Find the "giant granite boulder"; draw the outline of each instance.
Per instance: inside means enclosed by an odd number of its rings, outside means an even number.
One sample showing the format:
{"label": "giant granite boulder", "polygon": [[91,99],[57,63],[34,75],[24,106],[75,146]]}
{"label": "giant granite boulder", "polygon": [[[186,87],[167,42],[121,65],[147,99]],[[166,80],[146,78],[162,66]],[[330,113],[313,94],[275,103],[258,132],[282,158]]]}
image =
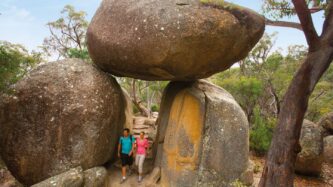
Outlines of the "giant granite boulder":
{"label": "giant granite boulder", "polygon": [[2,157],[9,169],[18,180],[27,185],[31,185],[80,165],[84,169],[86,169],[103,164],[109,160],[114,154],[117,138],[121,131],[124,121],[124,105],[122,91],[116,80],[88,63],[74,59],[69,59],[41,65],[32,71],[15,85],[12,92],[8,95],[3,96],[0,100],[0,144]]}
{"label": "giant granite boulder", "polygon": [[[158,133],[157,147],[155,147],[157,154],[155,162],[155,166],[161,168],[161,186],[183,187],[206,186],[216,186],[220,187],[227,186],[238,179],[248,178],[246,173],[249,166],[249,128],[247,119],[245,114],[241,108],[230,94],[223,89],[203,80],[199,80],[192,82],[171,82],[166,89],[162,100],[160,113],[158,121],[159,128]],[[242,181],[248,184],[249,181]]]}
{"label": "giant granite boulder", "polygon": [[94,62],[104,70],[118,76],[125,76],[148,80],[191,80],[208,77],[213,74],[227,69],[236,62],[244,58],[261,37],[264,31],[265,22],[263,17],[251,10],[219,0],[104,0],[90,24],[87,34],[87,42],[90,55]]}
{"label": "giant granite boulder", "polygon": [[81,167],[77,167],[69,170],[65,172],[52,177],[45,180],[39,183],[32,185],[31,187],[75,187],[83,187],[84,179],[83,171]]}
{"label": "giant granite boulder", "polygon": [[89,169],[85,171],[80,167],[76,167],[65,172],[49,178],[43,181],[33,185],[30,187],[102,187],[106,186],[107,180],[107,170],[103,167],[96,167]]}
{"label": "giant granite boulder", "polygon": [[304,120],[303,123],[301,131],[300,140],[301,151],[297,156],[295,167],[296,172],[307,175],[312,175],[316,176],[320,175],[323,161],[323,144],[322,131],[317,124],[314,123],[308,120]]}

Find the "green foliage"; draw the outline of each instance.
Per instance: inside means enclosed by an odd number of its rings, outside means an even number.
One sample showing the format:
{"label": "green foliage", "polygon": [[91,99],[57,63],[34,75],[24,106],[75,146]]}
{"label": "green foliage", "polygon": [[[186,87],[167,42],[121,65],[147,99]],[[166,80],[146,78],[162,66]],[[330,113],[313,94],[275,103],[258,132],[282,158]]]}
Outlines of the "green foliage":
{"label": "green foliage", "polygon": [[133,110],[132,110],[134,114],[138,113],[139,112],[138,108],[134,105],[132,107]]}
{"label": "green foliage", "polygon": [[[275,34],[271,35],[266,34],[249,54],[247,58],[239,62],[239,67],[235,67],[221,73],[219,73],[210,78],[215,84],[224,88],[232,94],[243,109],[247,115],[250,123],[251,131],[251,137],[250,141],[251,149],[260,154],[265,153],[269,147],[274,125],[279,112],[280,107],[283,103],[283,97],[295,73],[299,68],[307,54],[307,48],[299,45],[295,45],[288,47],[287,54],[284,55],[278,51],[272,51],[275,39]],[[318,83],[310,98],[308,109],[305,118],[316,121],[326,113],[333,111],[333,66],[332,64]]]}
{"label": "green foliage", "polygon": [[156,104],[155,104],[151,106],[151,111],[154,112],[158,112],[159,110],[159,106]]}
{"label": "green foliage", "polygon": [[[263,12],[266,16],[271,17],[275,19],[280,19],[286,17],[290,17],[296,14],[294,7],[291,0],[264,0],[263,3],[264,1],[262,8]],[[320,9],[324,10],[326,15],[328,6],[327,6],[330,0],[305,0],[309,8],[315,8],[316,10],[320,10]]]}
{"label": "green foliage", "polygon": [[224,0],[200,0],[200,2],[204,5],[210,5],[223,9],[228,10],[232,10],[236,9],[240,10],[244,8],[240,6],[229,2],[225,2]]}
{"label": "green foliage", "polygon": [[85,60],[89,62],[92,62],[87,48],[82,49],[82,50],[76,48],[72,48],[68,50],[67,49],[67,53],[66,51],[68,57],[71,58],[77,58]]}
{"label": "green foliage", "polygon": [[254,150],[256,153],[263,154],[267,152],[269,148],[271,141],[273,133],[274,126],[275,120],[268,120],[262,117],[258,108],[254,111],[253,127],[250,131],[250,149]]}
{"label": "green foliage", "polygon": [[245,187],[247,186],[238,179],[233,182],[231,184],[232,187]]}
{"label": "green foliage", "polygon": [[50,31],[50,37],[44,39],[42,48],[47,56],[58,55],[59,58],[63,58],[74,57],[85,59],[85,60],[90,59],[87,50],[85,38],[86,38],[86,33],[88,26],[88,22],[86,19],[86,12],[82,11],[76,11],[74,7],[70,5],[66,5],[61,12],[61,17],[54,21],[47,23]]}
{"label": "green foliage", "polygon": [[[257,103],[258,99],[263,91],[263,86],[262,82],[258,79],[254,77],[236,76],[234,76],[226,77],[229,76],[224,73],[219,73],[221,74],[217,74],[213,80],[214,83],[224,88],[230,92],[235,98],[245,111],[249,119],[251,117],[253,110],[254,107]],[[227,72],[226,74],[228,74],[231,72]]]}
{"label": "green foliage", "polygon": [[205,4],[209,5],[210,4],[219,6],[223,6],[224,4],[224,0],[201,0],[199,1],[203,4]]}
{"label": "green foliage", "polygon": [[333,111],[333,66],[331,63],[331,65],[327,71],[323,76],[319,82],[317,83],[316,87],[311,96],[309,102],[309,106],[307,111],[306,118],[312,121],[317,121],[324,115],[328,113]]}
{"label": "green foliage", "polygon": [[[247,58],[239,62],[240,67],[236,67],[215,75],[211,79],[214,83],[224,88],[232,94],[243,109],[247,115],[250,123],[250,141],[251,149],[260,154],[264,154],[269,147],[274,125],[279,112],[279,108],[283,103],[283,97],[295,73],[299,68],[303,60],[307,54],[307,48],[300,45],[295,45],[288,47],[287,54],[283,55],[278,51],[272,51],[275,39],[275,34],[271,35],[265,35],[249,54]],[[333,66],[332,64],[318,83],[310,98],[308,109],[305,118],[313,121],[317,121],[326,113],[333,111]]]}
{"label": "green foliage", "polygon": [[42,61],[41,56],[39,53],[34,53],[36,52],[29,53],[24,47],[20,45],[14,44],[4,41],[0,41],[0,92],[3,92],[8,90],[9,86],[15,83],[25,75],[27,71],[33,67],[33,66]]}
{"label": "green foliage", "polygon": [[[117,78],[117,79],[120,84],[129,94],[136,108],[134,111],[134,113],[140,112],[138,107],[144,107],[149,111],[152,112],[157,111],[159,110],[159,106],[163,92],[164,88],[168,85],[168,81],[147,81],[130,78],[127,78],[123,77],[121,78]],[[141,105],[139,106],[139,102]]]}
{"label": "green foliage", "polygon": [[259,164],[255,164],[254,169],[253,167],[253,171],[255,174],[260,172],[260,165]]}

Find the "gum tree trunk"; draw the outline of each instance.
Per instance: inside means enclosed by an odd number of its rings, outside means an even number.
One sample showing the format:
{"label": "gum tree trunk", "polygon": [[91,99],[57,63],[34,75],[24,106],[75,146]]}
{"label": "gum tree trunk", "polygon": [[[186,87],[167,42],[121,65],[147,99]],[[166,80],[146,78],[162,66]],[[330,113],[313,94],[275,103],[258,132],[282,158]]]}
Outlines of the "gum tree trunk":
{"label": "gum tree trunk", "polygon": [[321,36],[318,35],[314,27],[311,13],[305,0],[292,0],[306,39],[309,47],[308,54],[300,68],[295,75],[284,97],[280,112],[278,116],[278,120],[272,141],[270,149],[268,153],[264,169],[259,186],[262,187],[292,187],[293,185],[295,161],[297,154],[300,150],[299,139],[304,116],[306,112],[310,95],[323,74],[327,70],[333,59],[333,3],[331,0],[327,6],[327,14],[324,22]]}

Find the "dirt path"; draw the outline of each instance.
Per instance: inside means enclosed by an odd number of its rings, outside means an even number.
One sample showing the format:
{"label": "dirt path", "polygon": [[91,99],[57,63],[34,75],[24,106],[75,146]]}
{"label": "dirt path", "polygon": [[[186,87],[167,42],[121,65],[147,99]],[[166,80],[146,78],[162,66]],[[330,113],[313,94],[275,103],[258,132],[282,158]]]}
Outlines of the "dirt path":
{"label": "dirt path", "polygon": [[135,187],[140,186],[144,187],[145,185],[145,177],[141,183],[139,183],[137,181],[137,174],[133,174],[129,177],[127,179],[123,184],[120,184],[121,178],[121,173],[120,169],[114,166],[112,166],[109,170],[109,176],[107,184],[108,184],[107,187]]}
{"label": "dirt path", "polygon": [[[333,187],[333,167],[326,164],[324,164],[323,168],[323,172],[322,176],[318,178],[302,176],[300,175],[296,175],[295,180],[294,186],[297,187]],[[148,174],[144,175],[146,176],[141,183],[137,183],[137,174],[133,174],[122,184],[120,184],[121,176],[121,172],[120,168],[115,166],[111,166],[108,171],[109,175],[108,181],[108,185],[105,187],[152,187],[148,185]],[[258,186],[264,164],[264,157],[258,157],[252,156],[250,160],[253,160],[256,167],[257,167],[257,171],[254,175],[254,182],[253,187]],[[151,167],[152,163],[149,159],[145,167],[146,172],[151,171]],[[154,187],[158,187],[158,185],[154,185]]]}
{"label": "dirt path", "polygon": [[153,163],[152,159],[146,159],[145,163],[144,164],[143,172],[144,174],[143,179],[141,183],[138,183],[137,178],[138,180],[138,175],[137,173],[133,173],[131,176],[127,177],[126,181],[124,183],[120,184],[121,179],[122,179],[120,162],[118,162],[108,168],[108,176],[107,185],[106,187],[153,187],[157,187],[157,185],[151,186],[153,185],[148,185],[148,176],[151,171],[152,171],[153,167]]}

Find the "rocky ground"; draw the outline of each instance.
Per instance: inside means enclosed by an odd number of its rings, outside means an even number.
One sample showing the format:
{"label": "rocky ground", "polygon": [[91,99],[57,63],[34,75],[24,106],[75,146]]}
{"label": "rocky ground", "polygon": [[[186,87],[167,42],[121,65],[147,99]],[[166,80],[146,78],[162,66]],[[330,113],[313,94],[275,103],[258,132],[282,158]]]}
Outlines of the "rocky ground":
{"label": "rocky ground", "polygon": [[[120,164],[119,162],[112,166],[107,169],[109,174],[108,178],[107,187],[128,187],[145,186],[143,187],[149,186],[146,184],[150,182],[148,178],[148,174],[152,169],[152,162],[151,158],[147,158],[149,159],[145,163],[145,168],[146,178],[143,179],[142,183],[137,183],[137,174],[132,175],[122,184],[120,184],[121,176]],[[303,175],[296,175],[295,182],[295,187],[333,187],[333,167],[328,165],[329,164],[324,164],[322,170],[322,174],[320,178],[301,176]],[[134,117],[133,134],[137,137],[140,131],[145,131],[151,143],[155,139],[156,131],[156,127],[153,122],[157,119],[150,120],[144,117]],[[254,175],[254,182],[253,186],[258,186],[259,181],[260,179],[264,164],[264,157],[260,157],[251,155],[251,160],[253,160],[255,165],[254,170],[255,170]]]}
{"label": "rocky ground", "polygon": [[138,183],[137,178],[137,174],[133,174],[127,178],[127,179],[124,183],[120,184],[121,178],[121,173],[120,168],[113,166],[108,170],[109,172],[109,177],[107,181],[107,187],[127,187],[146,186],[147,182],[147,178],[143,178],[143,181],[140,183]]}
{"label": "rocky ground", "polygon": [[[137,173],[133,174],[129,177],[127,179],[123,184],[120,184],[121,176],[121,165],[120,160],[113,165],[108,168],[108,172],[109,176],[107,180],[107,187],[130,187],[143,186],[147,186],[147,177],[143,179],[142,183],[138,183],[137,178]],[[145,117],[139,116],[134,116],[133,119],[134,125],[133,123],[132,133],[136,138],[139,137],[140,132],[145,132],[146,136],[147,139],[148,137],[149,144],[152,145],[154,140],[156,136],[157,130],[155,124],[156,118],[153,118],[149,119]],[[152,170],[153,163],[151,158],[152,156],[152,152],[151,150],[152,146],[150,146],[150,148],[148,152],[148,157],[145,162],[144,166],[144,170],[145,176],[148,176],[149,172],[153,171]]]}
{"label": "rocky ground", "polygon": [[[300,175],[296,175],[295,182],[295,187],[332,187],[333,185],[333,168],[326,164],[324,164],[323,169],[323,173],[321,177],[319,178],[302,176]],[[144,178],[142,182],[143,183],[138,183],[137,180],[137,174],[134,174],[129,177],[128,178],[123,184],[120,184],[121,176],[121,172],[119,166],[111,166],[108,171],[109,175],[107,185],[108,183],[107,187],[134,187],[139,186],[146,187],[148,182],[148,177]],[[250,158],[254,161],[255,165],[255,170],[258,172],[255,172],[254,177],[254,185],[252,186],[258,186],[264,164],[264,157],[259,157],[253,156]],[[149,160],[144,164],[146,164],[146,168],[151,169],[152,164],[151,160]]]}
{"label": "rocky ground", "polygon": [[[326,164],[325,163],[322,169],[322,174],[320,178],[301,176],[303,175],[296,175],[295,181],[294,184],[295,187],[332,187],[333,185],[333,167]],[[253,156],[250,158],[254,161],[255,165],[255,171],[257,171],[254,175],[254,186],[258,186],[259,181],[260,179],[264,164],[264,160],[265,161],[263,157],[259,157]]]}

